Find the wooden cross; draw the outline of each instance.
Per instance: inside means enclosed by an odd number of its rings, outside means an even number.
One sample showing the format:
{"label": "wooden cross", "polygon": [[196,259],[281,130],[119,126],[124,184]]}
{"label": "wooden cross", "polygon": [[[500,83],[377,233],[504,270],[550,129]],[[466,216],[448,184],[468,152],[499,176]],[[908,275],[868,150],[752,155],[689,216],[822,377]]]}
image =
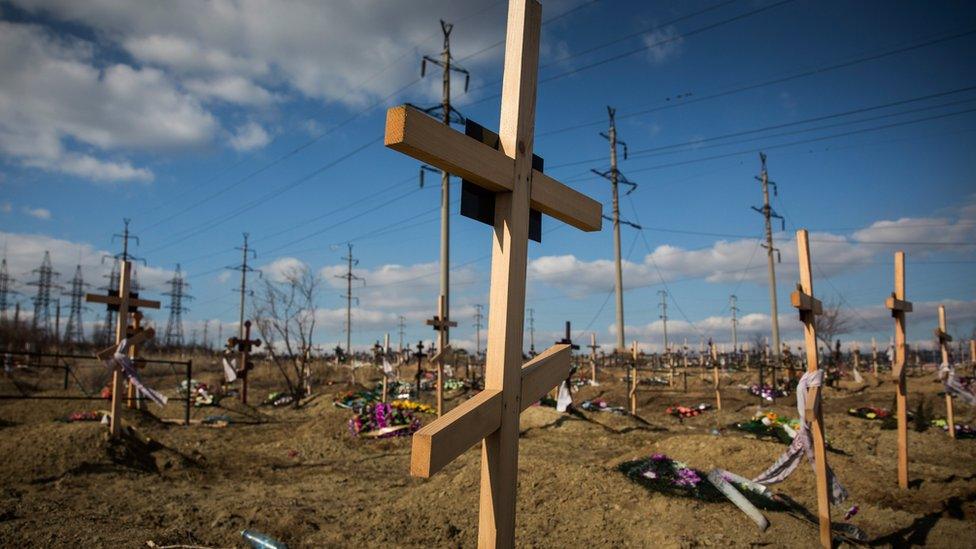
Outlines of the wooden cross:
{"label": "wooden cross", "polygon": [[[949,344],[952,340],[952,336],[947,333],[947,321],[945,307],[943,304],[938,307],[939,327],[933,332],[939,343],[941,353],[942,363],[949,364]],[[945,396],[947,419],[948,431],[951,438],[956,439],[952,396],[947,390]]]}
{"label": "wooden cross", "polygon": [[906,339],[906,320],[905,315],[913,310],[912,303],[905,300],[905,255],[903,251],[897,251],[894,255],[894,284],[895,290],[886,300],[886,307],[891,310],[891,314],[895,321],[895,356],[892,365],[892,377],[896,384],[896,404],[898,455],[898,483],[900,488],[908,489],[907,421],[907,394],[905,369],[907,352]]}
{"label": "wooden cross", "polygon": [[239,364],[237,374],[241,381],[241,390],[240,397],[243,404],[247,405],[248,376],[248,372],[252,369],[252,365],[248,362],[249,356],[252,351],[253,347],[260,347],[261,343],[261,339],[251,339],[250,335],[252,324],[250,320],[244,321],[244,338],[232,337],[228,339],[228,344],[231,348],[236,347],[239,354]]}
{"label": "wooden cross", "polygon": [[530,208],[589,232],[601,229],[602,206],[532,167],[538,59],[542,8],[538,0],[511,0],[509,5],[499,131],[499,150],[456,131],[418,110],[405,106],[391,108],[387,115],[385,143],[389,147],[458,176],[495,194],[487,352],[484,390],[414,434],[410,474],[427,477],[435,473],[474,444],[482,440],[481,492],[479,518],[479,547],[510,547],[514,545],[519,420],[520,412],[567,376],[570,370],[570,346],[556,344],[526,363],[522,364],[526,272]]}
{"label": "wooden cross", "polygon": [[437,392],[436,397],[438,418],[443,414],[443,370],[444,360],[450,348],[448,342],[448,336],[449,328],[457,326],[457,322],[448,320],[446,306],[446,295],[439,295],[438,310],[438,315],[426,321],[427,325],[432,326],[434,330],[438,332],[438,352],[429,360],[436,363],[437,367]]}
{"label": "wooden cross", "polygon": [[[121,264],[118,295],[86,294],[86,302],[106,304],[110,309],[118,308],[116,331],[116,348],[127,335],[128,319],[130,313],[138,307],[160,309],[160,301],[140,299],[130,292],[132,265],[129,260],[122,260]],[[115,437],[121,433],[121,418],[123,381],[124,375],[119,368],[114,368],[112,384],[112,397],[110,427],[110,436]],[[106,360],[114,354],[115,347],[101,351],[98,355],[101,360]],[[151,329],[140,332],[147,335],[137,341],[130,338],[130,344],[134,344],[151,338],[155,333]]]}
{"label": "wooden cross", "polygon": [[631,415],[636,415],[637,411],[637,397],[638,379],[637,366],[639,351],[638,346],[638,342],[634,340],[631,347],[632,360],[630,372],[630,380],[629,397],[630,411]]}
{"label": "wooden cross", "polygon": [[[132,312],[133,322],[132,326],[127,327],[127,333],[126,337],[130,338],[141,331],[141,322],[143,315],[140,311]],[[137,404],[136,393],[136,389],[134,384],[130,382],[127,385],[127,408],[132,409],[136,408]],[[129,357],[135,361],[138,354],[139,346],[130,344],[128,350]],[[142,400],[138,399],[138,404],[142,409]]]}
{"label": "wooden cross", "polygon": [[[717,411],[722,409],[720,386],[720,378],[718,360],[718,354],[717,347],[711,339],[708,342],[712,359],[713,386],[715,394],[716,406]],[[761,398],[761,391],[762,387],[760,385],[760,400]]]}
{"label": "wooden cross", "polygon": [[[807,362],[807,372],[815,372],[818,368],[818,355],[815,316],[822,313],[822,303],[814,297],[808,234],[807,230],[803,229],[796,232],[799,266],[800,282],[791,296],[792,305],[798,309],[800,320],[804,326],[804,334]],[[813,442],[819,521],[820,540],[823,547],[828,548],[832,546],[830,515],[830,505],[823,417],[820,402],[821,386],[807,389],[805,417],[810,424]]]}
{"label": "wooden cross", "polygon": [[591,342],[588,346],[591,351],[590,359],[591,371],[591,384],[596,386],[597,382],[596,376],[597,350],[599,347],[596,343],[596,334],[591,332]]}
{"label": "wooden cross", "polygon": [[423,352],[424,346],[422,341],[418,341],[416,348],[418,349],[414,354],[417,360],[416,389],[416,397],[419,402],[421,391],[421,380],[423,372],[422,367],[422,360],[428,355]]}

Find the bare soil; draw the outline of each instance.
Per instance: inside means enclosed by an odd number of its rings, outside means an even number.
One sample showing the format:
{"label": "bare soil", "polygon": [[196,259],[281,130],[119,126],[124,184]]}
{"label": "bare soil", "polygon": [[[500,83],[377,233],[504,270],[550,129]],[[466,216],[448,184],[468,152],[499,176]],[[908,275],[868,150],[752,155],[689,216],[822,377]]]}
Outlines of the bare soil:
{"label": "bare soil", "polygon": [[[212,547],[245,547],[239,531],[254,528],[295,547],[470,547],[476,545],[480,451],[476,446],[428,481],[408,476],[410,441],[407,437],[380,440],[351,437],[346,425],[352,412],[332,406],[333,396],[379,376],[371,367],[352,372],[320,365],[315,398],[300,408],[245,407],[229,396],[217,406],[192,410],[195,421],[210,415],[228,415],[232,422],[224,428],[166,423],[160,417],[182,418],[182,403],[172,402],[164,409],[126,410],[127,435],[120,441],[108,441],[105,426],[92,422],[67,423],[54,421],[74,411],[108,409],[107,401],[0,400],[0,547],[139,547],[182,544]],[[768,467],[786,447],[777,442],[754,439],[728,426],[755,414],[758,400],[735,386],[756,375],[739,373],[723,376],[723,409],[681,421],[663,413],[670,404],[714,403],[714,391],[697,374],[689,375],[689,391],[649,386],[639,393],[639,417],[595,412],[560,413],[537,405],[522,413],[516,542],[523,547],[674,547],[729,546],[813,547],[819,544],[815,525],[781,512],[765,512],[772,525],[763,533],[729,502],[711,503],[652,492],[622,476],[615,468],[620,462],[660,452],[704,470],[719,467],[751,477]],[[866,386],[849,383],[824,390],[829,462],[851,494],[850,501],[832,511],[837,522],[852,504],[861,510],[850,522],[867,532],[872,546],[972,547],[976,542],[976,440],[953,441],[940,429],[909,432],[910,490],[897,488],[895,431],[882,429],[882,423],[847,416],[847,408],[865,406],[893,407],[893,383],[866,375]],[[930,373],[919,373],[909,379],[909,407],[944,416],[944,401]],[[602,370],[600,386],[584,386],[574,396],[575,402],[600,397],[615,405],[626,405],[622,371]],[[812,468],[802,464],[788,481],[773,487],[814,512],[816,505]],[[270,366],[261,365],[254,376],[252,405],[280,386]],[[33,396],[80,395],[77,387],[61,390],[58,372],[49,372],[55,383],[33,383]],[[176,370],[152,376],[149,384],[175,397],[179,376]],[[198,361],[195,379],[219,380],[219,366]],[[27,375],[17,371],[0,382],[0,395],[18,394],[14,381]],[[765,408],[796,418],[792,396]],[[974,424],[976,412],[958,402],[956,422]],[[448,409],[471,395],[464,392],[452,395]]]}

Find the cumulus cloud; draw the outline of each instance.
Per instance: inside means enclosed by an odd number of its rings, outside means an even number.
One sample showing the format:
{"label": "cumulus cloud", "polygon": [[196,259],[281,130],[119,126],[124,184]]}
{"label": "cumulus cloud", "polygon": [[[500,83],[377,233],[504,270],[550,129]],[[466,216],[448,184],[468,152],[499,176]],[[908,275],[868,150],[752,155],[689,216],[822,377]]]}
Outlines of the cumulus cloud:
{"label": "cumulus cloud", "polygon": [[263,147],[269,143],[271,138],[267,131],[260,125],[254,122],[251,122],[239,127],[236,132],[231,138],[230,142],[232,147],[236,150],[241,151],[249,151]]}
{"label": "cumulus cloud", "polygon": [[48,209],[42,208],[36,208],[24,207],[23,209],[24,213],[28,215],[37,219],[44,220],[51,220],[51,213]]}
{"label": "cumulus cloud", "polygon": [[300,272],[309,268],[305,262],[293,257],[283,257],[276,260],[259,268],[263,275],[274,282],[286,282],[290,276]]}
{"label": "cumulus cloud", "polygon": [[152,68],[135,68],[122,64],[103,64],[96,60],[93,44],[85,41],[58,36],[38,25],[0,22],[0,70],[5,75],[0,84],[0,152],[28,166],[99,181],[149,181],[153,178],[151,170],[134,166],[126,160],[104,157],[118,150],[154,150],[193,146],[210,141],[218,123],[194,98],[180,91],[162,71]]}

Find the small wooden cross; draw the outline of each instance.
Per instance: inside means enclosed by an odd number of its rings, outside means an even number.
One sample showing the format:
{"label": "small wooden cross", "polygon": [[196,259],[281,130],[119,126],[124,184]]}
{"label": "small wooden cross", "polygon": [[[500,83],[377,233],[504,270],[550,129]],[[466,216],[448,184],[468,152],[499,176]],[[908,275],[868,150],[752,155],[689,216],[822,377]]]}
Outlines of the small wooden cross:
{"label": "small wooden cross", "polygon": [[437,393],[436,397],[438,418],[443,414],[443,382],[444,360],[450,347],[448,340],[449,328],[457,326],[457,322],[448,320],[446,308],[446,298],[443,294],[439,296],[438,307],[438,315],[426,321],[427,325],[432,326],[434,330],[438,332],[438,352],[429,360],[437,364]]}
{"label": "small wooden cross", "polygon": [[569,375],[571,347],[557,344],[523,365],[522,359],[527,255],[530,209],[537,210],[583,230],[594,231],[601,228],[602,207],[599,203],[532,168],[537,76],[542,7],[538,0],[511,0],[509,4],[498,149],[465,135],[406,105],[388,110],[385,143],[390,147],[496,193],[489,302],[488,337],[484,390],[415,433],[412,441],[411,475],[427,477],[435,473],[474,444],[482,440],[481,496],[479,518],[479,547],[514,547],[519,421],[520,412]]}
{"label": "small wooden cross", "polygon": [[[140,299],[130,292],[131,282],[132,263],[127,260],[121,260],[119,287],[117,295],[86,294],[86,302],[106,304],[111,310],[117,307],[116,346],[127,336],[128,319],[130,312],[138,307],[160,309],[160,301]],[[110,436],[115,437],[121,433],[121,419],[123,380],[124,376],[118,367],[113,371],[111,415],[110,422]],[[106,360],[114,354],[115,347],[101,351],[98,355],[101,360]],[[137,342],[130,338],[130,344],[135,344],[152,337],[154,333],[151,329],[142,331],[147,336]]]}
{"label": "small wooden cross", "polygon": [[[939,327],[934,330],[934,334],[939,344],[941,353],[942,362],[948,364],[949,362],[949,344],[952,340],[952,336],[947,333],[947,320],[945,306],[941,304],[938,309],[939,323]],[[948,430],[950,437],[956,439],[954,420],[954,414],[952,398],[951,394],[947,391],[945,396]]]}
{"label": "small wooden cross", "polygon": [[596,386],[597,382],[596,375],[597,354],[597,350],[599,347],[596,343],[596,334],[591,332],[591,343],[587,346],[591,351],[590,361],[591,367],[591,384]]}
{"label": "small wooden cross", "polygon": [[631,350],[632,358],[630,373],[630,387],[628,392],[631,415],[636,415],[637,411],[637,398],[638,378],[637,365],[639,353],[638,342],[634,339]]}
{"label": "small wooden cross", "polygon": [[892,375],[896,385],[896,408],[898,451],[898,478],[899,488],[908,489],[907,421],[907,398],[906,375],[905,371],[907,350],[906,339],[906,313],[912,312],[913,308],[912,303],[906,300],[905,293],[905,255],[903,251],[896,251],[894,255],[894,284],[895,290],[886,300],[885,304],[895,321],[895,356],[892,365]]}
{"label": "small wooden cross", "polygon": [[414,354],[417,360],[416,389],[416,397],[419,401],[421,392],[422,366],[423,357],[424,358],[428,355],[423,352],[424,346],[422,341],[418,341],[416,348],[418,349]]}
{"label": "small wooden cross", "polygon": [[[803,324],[807,361],[807,372],[815,372],[818,368],[818,355],[815,316],[822,313],[822,303],[814,297],[808,236],[807,230],[802,229],[796,232],[800,278],[800,282],[791,296],[792,305],[798,309],[800,320]],[[822,410],[819,404],[821,387],[817,386],[807,389],[805,417],[810,424],[813,442],[819,521],[820,540],[823,547],[828,548],[832,546],[830,515],[830,503],[825,446],[825,440]]]}
{"label": "small wooden cross", "polygon": [[232,348],[236,347],[239,354],[239,364],[237,374],[241,381],[241,390],[240,397],[243,404],[247,405],[248,376],[248,372],[252,369],[252,365],[248,362],[249,356],[252,351],[253,347],[260,347],[261,343],[261,339],[251,339],[250,335],[252,324],[250,320],[244,321],[244,338],[232,337],[228,339],[228,346]]}

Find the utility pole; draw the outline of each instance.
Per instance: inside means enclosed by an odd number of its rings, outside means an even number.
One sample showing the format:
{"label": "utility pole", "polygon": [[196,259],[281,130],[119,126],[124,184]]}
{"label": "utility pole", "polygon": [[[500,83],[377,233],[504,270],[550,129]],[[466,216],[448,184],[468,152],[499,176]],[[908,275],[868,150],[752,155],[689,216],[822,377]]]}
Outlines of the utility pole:
{"label": "utility pole", "polygon": [[737,314],[739,310],[737,306],[737,296],[733,294],[734,295],[730,295],[730,305],[732,328],[733,352],[733,357],[737,357],[738,353],[737,324]]}
{"label": "utility pole", "polygon": [[534,309],[530,308],[528,310],[529,321],[530,341],[530,356],[534,357],[536,355],[534,341]]}
{"label": "utility pole", "polygon": [[41,337],[45,338],[50,334],[51,330],[50,308],[51,302],[51,289],[56,287],[52,280],[60,274],[53,271],[49,252],[45,251],[40,267],[32,271],[38,275],[37,280],[29,282],[26,284],[37,287],[37,291],[36,295],[33,299],[34,307],[34,314],[32,320],[32,330],[40,329],[42,332]]}
{"label": "utility pole", "polygon": [[608,106],[609,124],[608,133],[599,133],[610,143],[610,170],[603,172],[594,169],[590,171],[610,181],[612,194],[612,217],[602,216],[613,223],[614,254],[615,260],[616,323],[617,332],[616,337],[616,353],[626,352],[624,330],[623,286],[622,277],[620,224],[624,223],[640,230],[640,226],[620,219],[618,185],[622,183],[632,187],[627,191],[628,195],[636,189],[636,183],[630,182],[618,169],[617,147],[619,143],[623,148],[625,161],[627,157],[627,144],[617,139],[615,123],[615,109]]}
{"label": "utility pole", "polygon": [[208,334],[209,330],[209,325],[210,319],[206,319],[204,324],[203,333],[203,346],[205,350],[210,350],[209,338]]}
{"label": "utility pole", "polygon": [[9,295],[16,292],[10,288],[12,283],[16,281],[9,276],[8,272],[6,256],[6,247],[5,245],[4,256],[0,265],[0,321],[6,322],[7,318],[7,311],[9,304]]}
{"label": "utility pole", "polygon": [[[771,322],[773,343],[772,348],[771,383],[775,388],[776,378],[776,369],[780,366],[781,347],[778,320],[778,310],[774,260],[772,255],[776,254],[778,261],[781,257],[778,249],[774,247],[771,225],[771,219],[776,218],[781,220],[782,227],[785,228],[785,220],[770,207],[769,186],[772,184],[774,195],[778,195],[778,189],[776,183],[769,180],[766,165],[766,157],[765,153],[760,152],[761,168],[760,176],[755,178],[761,182],[763,198],[763,208],[751,208],[763,215],[765,226],[765,242],[763,246],[767,251],[769,286],[771,309]],[[762,384],[762,366],[760,363],[759,370],[760,384]]]}
{"label": "utility pole", "polygon": [[663,320],[663,334],[664,354],[666,363],[670,364],[670,358],[667,325],[668,316],[667,311],[667,300],[668,294],[666,290],[660,290],[657,292],[661,299],[659,306],[661,310],[660,318]]}
{"label": "utility pole", "polygon": [[67,295],[71,298],[68,318],[65,331],[64,342],[67,344],[75,343],[76,344],[84,342],[84,332],[82,318],[82,310],[87,308],[82,305],[85,294],[84,288],[89,285],[84,283],[81,265],[78,264],[74,275],[70,282],[70,291]]}
{"label": "utility pole", "polygon": [[228,269],[241,271],[241,282],[239,290],[240,297],[238,338],[242,340],[246,339],[244,322],[245,312],[245,297],[248,293],[246,286],[246,276],[248,272],[257,272],[259,277],[262,276],[260,271],[257,271],[248,265],[248,259],[256,259],[257,256],[256,251],[249,247],[249,233],[244,232],[243,235],[244,240],[243,247],[236,247],[235,249],[242,251],[242,263],[235,267],[228,267]]}
{"label": "utility pole", "polygon": [[481,351],[481,328],[483,327],[482,320],[484,319],[483,310],[483,305],[479,304],[475,305],[476,310],[474,327],[476,328],[476,351],[475,358],[476,362],[480,359]]}
{"label": "utility pole", "polygon": [[[454,26],[440,19],[443,36],[443,47],[439,58],[426,55],[421,60],[421,78],[425,77],[427,62],[442,67],[442,103],[423,110],[434,117],[439,114],[443,124],[450,126],[451,123],[465,124],[465,118],[451,106],[451,71],[465,75],[465,92],[467,92],[470,72],[453,63],[450,48],[450,35]],[[450,318],[450,176],[447,171],[441,170],[441,230],[440,253],[440,293],[439,302],[444,302],[444,310],[438,313],[446,323]],[[423,188],[425,171],[439,171],[425,165],[420,168],[420,184]],[[446,325],[442,334],[444,346],[449,345],[449,330]]]}
{"label": "utility pole", "polygon": [[351,344],[351,309],[353,300],[355,300],[357,305],[359,304],[358,298],[352,295],[352,283],[354,279],[362,282],[365,287],[365,279],[354,275],[352,271],[353,266],[358,264],[358,260],[354,259],[352,252],[353,245],[347,242],[348,250],[348,256],[341,258],[347,260],[348,267],[345,275],[336,275],[337,278],[343,278],[347,280],[347,293],[341,296],[347,299],[346,330],[346,352],[348,356],[352,357]]}

